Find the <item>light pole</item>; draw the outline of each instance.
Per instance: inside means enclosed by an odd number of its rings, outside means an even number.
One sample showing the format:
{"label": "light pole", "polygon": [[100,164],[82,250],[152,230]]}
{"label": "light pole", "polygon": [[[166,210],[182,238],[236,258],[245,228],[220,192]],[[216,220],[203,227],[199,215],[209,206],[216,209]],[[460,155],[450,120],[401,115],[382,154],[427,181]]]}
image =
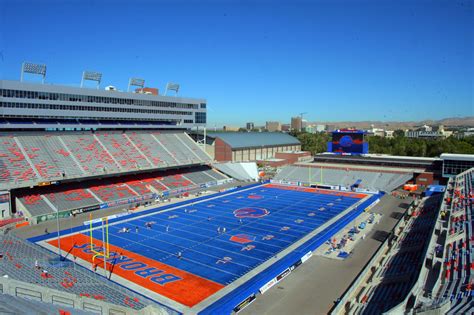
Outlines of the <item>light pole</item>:
{"label": "light pole", "polygon": [[59,210],[55,205],[56,210],[56,214],[57,228],[58,248],[58,253],[60,261],[62,257],[61,253],[60,238],[60,229],[59,214]]}

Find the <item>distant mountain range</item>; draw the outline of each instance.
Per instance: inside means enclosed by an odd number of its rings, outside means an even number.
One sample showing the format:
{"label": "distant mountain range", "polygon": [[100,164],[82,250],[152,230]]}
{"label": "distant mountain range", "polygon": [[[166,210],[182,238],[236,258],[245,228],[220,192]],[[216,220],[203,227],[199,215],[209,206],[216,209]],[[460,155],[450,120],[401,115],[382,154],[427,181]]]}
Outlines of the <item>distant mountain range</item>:
{"label": "distant mountain range", "polygon": [[347,128],[351,127],[363,129],[368,129],[373,127],[377,128],[392,129],[392,130],[399,129],[409,129],[413,128],[417,126],[425,125],[436,126],[442,125],[446,127],[474,127],[474,116],[457,118],[459,117],[446,118],[439,120],[408,121],[403,121],[399,122],[395,121],[353,121],[331,122],[312,122],[312,124],[316,124],[333,125],[337,128]]}

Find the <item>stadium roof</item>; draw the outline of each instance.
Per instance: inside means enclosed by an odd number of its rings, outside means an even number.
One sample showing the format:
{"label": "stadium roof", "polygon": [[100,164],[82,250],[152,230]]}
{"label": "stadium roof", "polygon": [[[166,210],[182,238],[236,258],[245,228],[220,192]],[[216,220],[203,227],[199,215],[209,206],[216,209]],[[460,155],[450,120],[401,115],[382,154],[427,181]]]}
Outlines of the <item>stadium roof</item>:
{"label": "stadium roof", "polygon": [[265,147],[273,146],[292,145],[300,145],[300,141],[294,137],[284,133],[272,132],[225,132],[221,133],[211,133],[207,136],[214,138],[219,138],[235,149],[240,148]]}
{"label": "stadium roof", "polygon": [[466,161],[474,161],[474,155],[470,154],[456,154],[444,153],[440,155],[440,158],[444,160],[449,160]]}

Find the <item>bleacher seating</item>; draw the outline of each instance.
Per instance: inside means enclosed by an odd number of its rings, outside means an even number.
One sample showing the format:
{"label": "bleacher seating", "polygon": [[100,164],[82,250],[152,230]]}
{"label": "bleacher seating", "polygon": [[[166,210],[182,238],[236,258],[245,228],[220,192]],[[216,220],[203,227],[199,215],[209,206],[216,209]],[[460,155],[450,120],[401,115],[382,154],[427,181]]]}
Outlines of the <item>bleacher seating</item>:
{"label": "bleacher seating", "polygon": [[95,134],[99,140],[104,146],[106,149],[120,166],[122,169],[131,170],[151,168],[152,166],[146,159],[146,157],[138,151],[134,145],[126,137],[124,133],[108,132],[98,132]]}
{"label": "bleacher seating", "polygon": [[151,134],[153,133],[135,132],[136,131],[128,133],[129,138],[133,141],[142,153],[148,157],[155,167],[164,167],[170,165],[177,165],[177,161],[169,154],[162,147],[157,141],[156,135]]}
{"label": "bleacher seating", "polygon": [[439,196],[434,196],[423,199],[407,220],[401,233],[398,237],[394,238],[394,242],[386,253],[380,260],[379,265],[371,278],[370,282],[359,297],[358,302],[353,305],[350,314],[381,314],[389,311],[396,306],[406,298],[410,292],[416,280],[422,266],[429,240],[429,236],[436,221],[440,202]]}
{"label": "bleacher seating", "polygon": [[29,193],[17,196],[19,202],[31,216],[37,216],[56,212],[56,209],[62,211],[86,208],[103,203],[111,202],[141,196],[146,194],[155,193],[186,187],[191,187],[198,188],[201,184],[213,182],[228,178],[220,173],[206,166],[202,166],[185,170],[178,170],[135,175],[131,175],[115,179],[103,179],[98,182],[97,180],[76,184],[70,184],[56,187],[44,187],[40,188],[34,193]]}
{"label": "bleacher seating", "polygon": [[371,190],[378,190],[388,192],[392,191],[412,178],[412,174],[404,173],[382,172],[376,172],[360,170],[351,170],[315,167],[311,167],[300,165],[292,165],[284,167],[275,177],[274,180],[293,181],[301,181],[306,182],[319,183],[329,185],[342,185],[350,188],[356,181],[361,180],[359,187]]}
{"label": "bleacher seating", "polygon": [[473,299],[474,293],[471,288],[474,284],[474,259],[473,255],[474,243],[474,235],[472,234],[474,222],[473,214],[474,210],[474,168],[457,176],[452,184],[448,189],[448,197],[445,198],[446,209],[449,210],[450,216],[448,221],[447,232],[448,236],[444,250],[444,262],[441,277],[442,284],[436,295],[438,301],[450,300],[451,305],[451,309],[448,313],[452,314],[461,313],[465,310],[472,311]]}
{"label": "bleacher seating", "polygon": [[[98,299],[122,306],[138,310],[142,309],[153,302],[137,296],[132,292],[109,281],[102,279],[91,272],[70,262],[59,262],[54,254],[42,249],[19,238],[9,235],[0,236],[0,242],[3,256],[0,260],[0,276],[8,275],[8,278],[38,285],[78,295],[86,296]],[[48,273],[46,277],[42,271],[47,269]],[[133,298],[133,303],[127,303],[125,302]],[[39,268],[35,267],[37,261]]]}
{"label": "bleacher seating", "polygon": [[66,145],[67,149],[69,149],[74,157],[81,165],[85,172],[92,175],[99,174],[103,174],[107,172],[112,173],[119,171],[118,165],[114,161],[108,152],[104,149],[96,138],[91,134],[83,133],[85,134],[71,134],[59,135]]}
{"label": "bleacher seating", "polygon": [[174,134],[170,133],[158,133],[158,137],[162,145],[166,147],[173,157],[173,158],[177,160],[179,164],[191,164],[199,162],[199,159],[184,145],[180,142],[178,137]]}
{"label": "bleacher seating", "polygon": [[36,215],[34,216],[47,214],[55,212],[55,211],[49,204],[45,202],[41,194],[32,194],[30,195],[26,195],[18,198],[23,205],[30,213]]}
{"label": "bleacher seating", "polygon": [[68,176],[80,176],[84,174],[77,165],[71,158],[58,138],[59,137],[48,135],[43,136],[21,136],[17,137],[18,140],[22,145],[39,174],[43,178],[61,178]]}
{"label": "bleacher seating", "polygon": [[88,132],[32,134],[22,134],[18,136],[7,134],[0,134],[0,188],[25,187],[37,183],[50,180],[59,180],[125,172],[174,166],[203,164],[212,161],[209,156],[183,132],[129,131],[125,133],[100,131],[93,133]]}
{"label": "bleacher seating", "polygon": [[21,151],[16,142],[14,136],[10,135],[6,135],[1,137],[0,138],[0,183],[5,184],[9,184],[21,182],[26,182],[39,179]]}

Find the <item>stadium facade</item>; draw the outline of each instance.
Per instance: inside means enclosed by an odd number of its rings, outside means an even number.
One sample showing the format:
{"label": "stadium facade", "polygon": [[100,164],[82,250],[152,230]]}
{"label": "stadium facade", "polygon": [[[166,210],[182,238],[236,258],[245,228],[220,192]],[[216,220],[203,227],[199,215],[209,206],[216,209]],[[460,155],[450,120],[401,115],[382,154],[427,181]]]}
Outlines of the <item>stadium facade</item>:
{"label": "stadium facade", "polygon": [[194,127],[204,127],[206,123],[206,99],[200,99],[122,92],[114,90],[104,90],[56,85],[39,84],[0,80],[0,113],[1,119],[0,130],[45,129],[49,130],[68,129],[82,130],[107,128],[108,129],[151,129],[155,128],[178,129],[188,129]]}

